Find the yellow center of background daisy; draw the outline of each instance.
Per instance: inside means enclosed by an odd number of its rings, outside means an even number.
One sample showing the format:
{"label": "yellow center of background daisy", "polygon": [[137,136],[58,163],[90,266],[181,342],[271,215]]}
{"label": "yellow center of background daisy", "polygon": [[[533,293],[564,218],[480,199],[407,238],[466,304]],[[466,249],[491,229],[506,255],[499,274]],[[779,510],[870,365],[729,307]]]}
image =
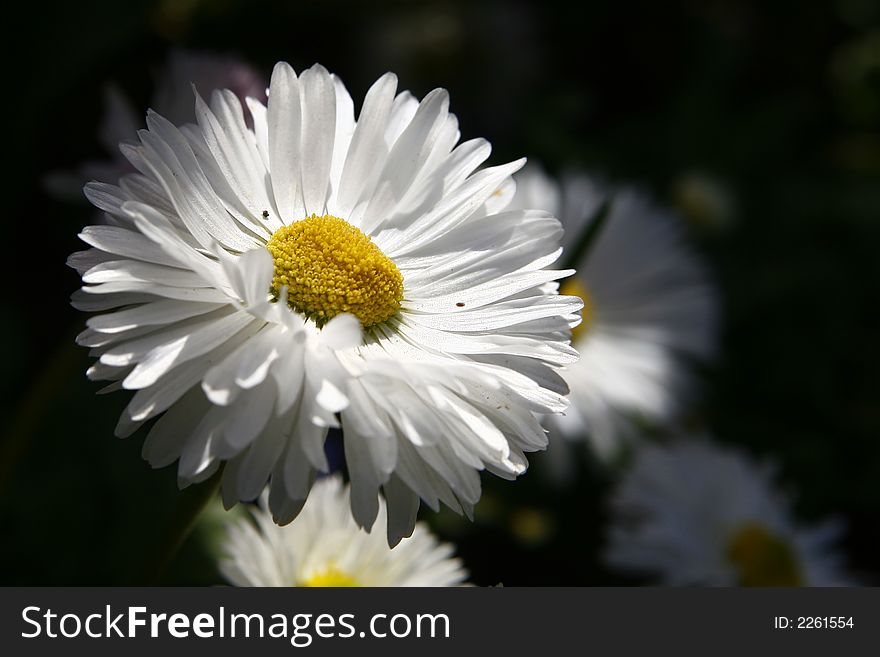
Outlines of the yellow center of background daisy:
{"label": "yellow center of background daisy", "polygon": [[334,565],[330,565],[327,569],[318,572],[312,575],[303,581],[299,586],[306,587],[359,587],[360,585],[356,579],[339,569]]}
{"label": "yellow center of background daisy", "polygon": [[576,296],[582,299],[583,303],[583,307],[581,311],[582,322],[572,329],[572,342],[586,334],[590,329],[594,316],[591,298],[585,285],[582,281],[575,277],[571,277],[563,282],[560,287],[560,295]]}
{"label": "yellow center of background daisy", "polygon": [[757,523],[748,523],[732,534],[728,542],[727,553],[729,559],[735,567],[739,576],[739,586],[801,586],[803,582],[797,556],[790,543]]}
{"label": "yellow center of background daisy", "polygon": [[274,276],[272,282],[272,292],[277,298],[283,285],[288,287],[287,301],[290,307],[312,319],[320,327],[339,313],[351,313],[358,317],[363,327],[367,328],[385,321],[397,312],[403,299],[403,277],[396,265],[362,232],[342,219],[329,215],[314,215],[278,229],[266,244],[274,260]]}

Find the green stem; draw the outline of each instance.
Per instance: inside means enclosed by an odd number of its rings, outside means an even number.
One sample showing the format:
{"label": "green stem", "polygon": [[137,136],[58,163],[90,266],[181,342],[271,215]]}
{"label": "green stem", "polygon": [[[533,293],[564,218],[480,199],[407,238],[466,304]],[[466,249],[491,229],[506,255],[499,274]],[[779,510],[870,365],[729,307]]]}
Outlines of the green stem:
{"label": "green stem", "polygon": [[8,428],[0,447],[0,495],[5,490],[17,464],[29,447],[30,439],[47,416],[46,411],[48,401],[55,399],[58,392],[70,379],[77,366],[82,348],[76,345],[74,339],[81,329],[77,328],[65,337],[54,351],[39,375],[22,396],[17,406],[18,410]]}
{"label": "green stem", "polygon": [[189,487],[181,491],[177,503],[167,524],[159,534],[155,549],[150,552],[156,557],[149,559],[137,579],[139,584],[154,585],[158,583],[196,525],[199,518],[219,490],[224,465],[221,465],[217,472],[204,482]]}
{"label": "green stem", "polygon": [[564,268],[577,268],[579,264],[583,262],[596,242],[599,235],[603,229],[611,213],[611,209],[613,204],[613,199],[609,196],[601,204],[587,223],[587,228],[583,231],[574,247],[566,255],[564,263]]}

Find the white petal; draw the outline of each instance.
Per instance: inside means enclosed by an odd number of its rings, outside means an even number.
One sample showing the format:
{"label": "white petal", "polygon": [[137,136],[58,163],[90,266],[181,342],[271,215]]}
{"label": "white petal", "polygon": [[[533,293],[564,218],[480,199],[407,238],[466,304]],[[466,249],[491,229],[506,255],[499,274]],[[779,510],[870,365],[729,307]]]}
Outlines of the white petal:
{"label": "white petal", "polygon": [[373,175],[374,168],[383,162],[387,151],[384,140],[384,133],[397,85],[397,77],[391,73],[386,73],[371,86],[364,100],[342,173],[337,200],[338,210],[341,216],[349,216],[364,186],[364,182]]}
{"label": "white petal", "polygon": [[356,126],[354,115],[354,103],[343,83],[336,75],[330,75],[334,82],[335,92],[336,118],[335,136],[333,146],[332,164],[330,170],[330,188],[331,193],[328,208],[332,205],[331,214],[337,210],[337,204],[332,202],[338,192],[343,169]]}
{"label": "white petal", "polygon": [[357,317],[349,313],[342,313],[332,318],[321,331],[320,338],[321,343],[329,348],[339,350],[357,347],[362,344],[363,338],[363,332],[361,324]]}
{"label": "white petal", "polygon": [[154,417],[167,409],[191,388],[199,382],[209,368],[224,357],[246,339],[255,328],[251,328],[240,332],[219,348],[204,358],[195,359],[173,369],[156,384],[140,390],[133,397],[126,410],[127,415],[135,421],[142,421]]}
{"label": "white petal", "polygon": [[394,547],[405,537],[411,536],[415,526],[416,517],[419,505],[419,499],[397,476],[392,476],[382,488],[387,502],[388,515],[387,536],[389,546]]}
{"label": "white petal", "polygon": [[212,105],[210,109],[197,94],[196,114],[204,139],[223,175],[248,212],[251,220],[263,224],[263,211],[268,209],[275,223],[270,224],[272,231],[281,225],[276,216],[277,211],[269,196],[265,181],[268,175],[268,171],[258,151],[254,134],[247,129],[238,98],[230,91],[216,91],[212,96]]}
{"label": "white petal", "polygon": [[119,214],[121,205],[128,199],[119,187],[111,184],[98,182],[89,182],[83,187],[83,192],[87,199],[94,205],[101,210],[113,214]]}
{"label": "white petal", "polygon": [[197,389],[193,389],[177,402],[155,422],[145,440],[142,450],[142,455],[150,464],[154,468],[166,467],[178,459],[185,444],[192,434],[199,422],[201,417],[209,410],[209,405]]}
{"label": "white petal", "polygon": [[274,384],[270,382],[251,390],[243,391],[231,406],[225,407],[228,411],[228,418],[222,428],[223,442],[235,453],[247,447],[260,433],[266,426],[272,415],[272,410],[275,400]]}
{"label": "white petal", "polygon": [[286,442],[281,432],[282,428],[276,417],[263,432],[251,445],[243,457],[237,480],[237,487],[240,499],[246,501],[255,500],[263,490],[281,455]]}
{"label": "white petal", "polygon": [[336,126],[336,96],[335,85],[325,68],[317,64],[302,73],[300,79],[302,106],[302,134],[301,139],[302,195],[306,215],[325,213]]}
{"label": "white petal", "polygon": [[283,475],[285,490],[290,499],[304,501],[307,497],[314,478],[314,471],[308,459],[297,444],[289,443],[287,452],[284,456]]}
{"label": "white petal", "polygon": [[150,130],[139,133],[146,149],[146,161],[172,200],[179,216],[189,231],[203,247],[208,248],[215,240],[230,249],[241,251],[251,248],[255,245],[255,240],[244,233],[232,219],[210,186],[187,140],[176,127],[157,114],[148,112],[147,122]]}
{"label": "white petal", "polygon": [[116,281],[132,281],[151,282],[176,287],[210,287],[209,283],[196,273],[178,268],[131,260],[118,260],[98,264],[83,274],[82,278],[84,283],[93,284]]}
{"label": "white petal", "polygon": [[178,266],[184,266],[201,275],[205,281],[211,282],[216,287],[222,289],[228,285],[226,278],[216,262],[206,257],[184,241],[165,216],[162,215],[149,206],[135,202],[128,202],[123,207],[124,212],[133,219],[139,230],[175,260]]}
{"label": "white petal", "polygon": [[474,214],[505,178],[524,165],[524,159],[506,164],[482,170],[472,176],[460,186],[445,197],[429,212],[424,214],[400,232],[396,240],[385,240],[382,245],[388,256],[393,258],[410,253],[456,227]]}
{"label": "white petal", "polygon": [[304,216],[297,201],[297,196],[301,197],[301,161],[300,148],[302,127],[299,82],[293,69],[285,61],[275,65],[270,82],[271,93],[268,103],[268,138],[270,167],[274,197],[283,223],[288,223]]}
{"label": "white petal", "polygon": [[325,378],[321,383],[315,399],[320,406],[332,413],[337,413],[346,408],[349,402],[348,397],[331,382]]}
{"label": "white petal", "polygon": [[[186,335],[152,348],[125,379],[122,385],[128,389],[140,389],[152,385],[168,372],[181,364],[204,355],[224,343],[253,321],[251,317],[245,313],[235,313],[218,320],[210,322],[198,329],[189,331]],[[136,349],[134,346],[127,349]]]}
{"label": "white petal", "polygon": [[447,117],[449,100],[446,90],[437,89],[426,96],[420,105],[413,119],[394,144],[384,165],[375,190],[360,223],[360,229],[369,234],[386,218],[392,213],[397,204],[404,196],[430,153],[437,135]]}
{"label": "white petal", "polygon": [[79,235],[80,239],[89,245],[108,253],[148,262],[170,266],[179,266],[178,261],[166,253],[162,248],[140,233],[122,228],[111,226],[88,226]]}
{"label": "white petal", "polygon": [[344,427],[345,435],[344,443],[346,463],[348,467],[351,485],[351,509],[355,522],[369,532],[372,528],[379,510],[379,488],[381,483],[378,474],[373,467],[366,445],[368,439],[349,428]]}
{"label": "white petal", "polygon": [[97,331],[105,333],[117,333],[141,326],[153,326],[173,323],[219,309],[223,304],[197,303],[192,303],[173,300],[163,300],[145,304],[113,313],[95,316],[87,319],[87,326]]}
{"label": "white petal", "polygon": [[487,308],[462,312],[451,315],[411,315],[410,320],[429,327],[441,330],[465,332],[490,331],[519,324],[534,319],[558,316],[565,313],[576,312],[582,307],[583,301],[576,297],[535,297],[530,299],[501,302]]}

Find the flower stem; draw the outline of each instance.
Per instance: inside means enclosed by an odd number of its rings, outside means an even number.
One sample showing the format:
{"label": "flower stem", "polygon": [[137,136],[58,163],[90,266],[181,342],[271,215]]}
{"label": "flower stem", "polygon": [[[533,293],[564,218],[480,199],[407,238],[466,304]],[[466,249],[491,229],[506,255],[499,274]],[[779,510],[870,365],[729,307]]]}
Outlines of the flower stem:
{"label": "flower stem", "polygon": [[190,486],[181,492],[177,503],[166,525],[159,534],[156,547],[151,553],[154,558],[150,558],[137,578],[137,583],[148,585],[157,585],[197,523],[198,519],[219,490],[223,469],[223,465],[205,482]]}
{"label": "flower stem", "polygon": [[79,363],[79,353],[81,349],[75,344],[74,338],[81,329],[77,328],[70,332],[68,336],[61,340],[36,379],[22,396],[17,405],[17,410],[0,444],[0,493],[3,493],[14,473],[15,468],[30,445],[31,439],[46,418],[45,410],[49,400],[54,400],[73,375]]}
{"label": "flower stem", "polygon": [[613,203],[613,199],[609,196],[600,205],[593,215],[587,222],[587,227],[582,232],[578,240],[572,249],[566,255],[564,264],[564,268],[577,268],[584,260],[596,242],[607,221],[610,214]]}

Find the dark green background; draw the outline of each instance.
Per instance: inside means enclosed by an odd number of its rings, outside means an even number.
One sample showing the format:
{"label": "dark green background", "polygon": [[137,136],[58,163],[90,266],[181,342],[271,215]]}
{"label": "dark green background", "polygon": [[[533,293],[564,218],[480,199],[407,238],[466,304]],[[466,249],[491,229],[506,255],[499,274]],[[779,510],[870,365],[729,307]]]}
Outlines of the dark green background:
{"label": "dark green background", "polygon": [[[141,108],[147,104],[155,71],[172,45],[240,54],[267,73],[279,58],[300,70],[317,60],[342,77],[358,105],[368,85],[387,69],[399,74],[402,87],[421,95],[438,85],[448,88],[465,138],[484,136],[494,143],[496,162],[528,154],[554,171],[573,164],[649,187],[659,198],[674,203],[676,184],[687,171],[704,171],[724,183],[736,201],[729,230],[692,230],[720,283],[724,307],[722,359],[704,374],[703,404],[693,412],[692,425],[779,461],[785,487],[797,493],[797,510],[806,521],[837,514],[850,524],[843,546],[859,579],[876,584],[880,563],[880,408],[878,404],[880,255],[880,4],[871,1],[787,2],[712,0],[685,2],[267,2],[258,1],[104,2],[30,2],[6,17],[3,89],[8,118],[4,128],[4,247],[0,477],[0,584],[210,583],[219,581],[208,553],[217,522],[204,523],[167,570],[153,578],[176,507],[187,498],[176,491],[173,467],[155,473],[139,458],[141,435],[118,441],[111,432],[127,395],[94,396],[97,385],[86,382],[87,353],[71,343],[85,319],[67,305],[78,278],[63,264],[91,210],[47,199],[42,176],[101,154],[95,138],[104,82],[115,79]],[[599,565],[605,494],[615,475],[583,460],[577,483],[564,489],[548,485],[539,465],[516,483],[490,480],[473,526],[446,513],[430,519],[443,536],[455,541],[478,584],[600,584],[621,582]],[[542,535],[530,542],[511,529],[528,516],[541,519]]]}

